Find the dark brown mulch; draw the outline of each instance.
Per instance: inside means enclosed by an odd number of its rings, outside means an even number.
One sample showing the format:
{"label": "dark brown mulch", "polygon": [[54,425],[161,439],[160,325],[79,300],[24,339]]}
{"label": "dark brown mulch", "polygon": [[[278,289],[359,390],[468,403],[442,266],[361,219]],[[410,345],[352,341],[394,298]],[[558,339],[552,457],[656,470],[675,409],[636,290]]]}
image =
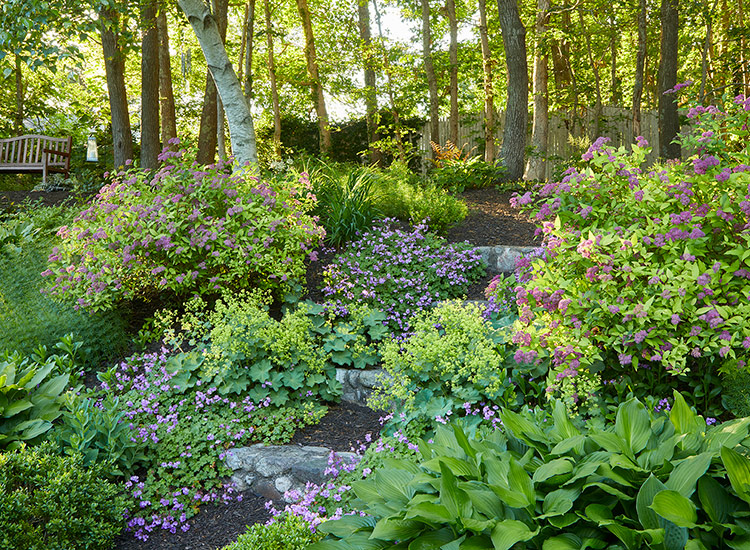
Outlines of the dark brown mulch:
{"label": "dark brown mulch", "polygon": [[295,433],[290,443],[299,445],[312,446],[322,446],[337,451],[348,451],[358,448],[360,443],[364,443],[366,434],[371,434],[373,439],[377,439],[381,427],[379,419],[387,413],[374,411],[369,408],[343,402],[339,404],[330,405],[328,413],[323,418],[319,424],[307,427]]}
{"label": "dark brown mulch", "polygon": [[46,206],[55,206],[61,204],[67,200],[74,200],[73,195],[68,191],[41,191],[37,192],[21,190],[7,191],[9,190],[0,190],[0,212],[13,209],[28,199],[33,202],[41,201]]}

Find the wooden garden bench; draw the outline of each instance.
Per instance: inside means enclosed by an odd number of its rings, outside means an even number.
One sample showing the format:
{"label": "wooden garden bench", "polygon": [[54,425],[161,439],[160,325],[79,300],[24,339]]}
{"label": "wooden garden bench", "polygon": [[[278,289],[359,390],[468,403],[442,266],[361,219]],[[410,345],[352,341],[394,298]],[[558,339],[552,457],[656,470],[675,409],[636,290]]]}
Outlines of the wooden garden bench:
{"label": "wooden garden bench", "polygon": [[43,182],[46,183],[47,173],[62,173],[67,176],[69,172],[72,143],[72,137],[62,138],[57,138],[40,135],[23,135],[23,136],[5,139],[0,139],[0,172],[19,173],[41,173],[43,177]]}

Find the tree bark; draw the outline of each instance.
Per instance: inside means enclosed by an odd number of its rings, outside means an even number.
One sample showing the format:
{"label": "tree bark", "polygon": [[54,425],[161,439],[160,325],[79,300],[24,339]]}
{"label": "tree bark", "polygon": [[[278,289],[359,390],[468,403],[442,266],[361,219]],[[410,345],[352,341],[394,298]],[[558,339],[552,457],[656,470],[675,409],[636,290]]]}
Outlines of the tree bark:
{"label": "tree bark", "polygon": [[634,80],[634,85],[632,103],[632,118],[633,138],[641,136],[641,104],[644,81],[644,72],[647,47],[647,36],[646,32],[647,28],[647,24],[646,17],[647,13],[646,0],[639,0],[639,9],[637,18],[638,40],[636,59],[636,66]]}
{"label": "tree bark", "polygon": [[526,46],[525,41],[526,31],[520,18],[518,10],[517,0],[498,0],[498,7],[500,23],[505,51],[508,79],[508,99],[502,149],[502,155],[507,171],[506,177],[511,181],[516,181],[521,179],[523,175],[528,111],[528,73],[526,57]]}
{"label": "tree bark", "polygon": [[119,22],[119,15],[115,9],[102,9],[99,13],[102,45],[110,107],[113,144],[114,167],[117,169],[124,166],[127,161],[133,159],[133,145],[124,75],[125,65],[125,56],[118,42],[117,26]]}
{"label": "tree bark", "polygon": [[667,159],[681,158],[681,148],[679,143],[674,142],[680,130],[677,106],[677,95],[673,93],[665,94],[664,92],[673,88],[677,83],[679,0],[661,0],[661,22],[662,30],[660,54],[658,94],[660,157]]}
{"label": "tree bark", "polygon": [[207,69],[203,103],[200,122],[198,143],[197,160],[198,164],[207,165],[215,163],[217,144],[217,90],[210,69]]}
{"label": "tree bark", "polygon": [[616,106],[620,104],[620,100],[619,83],[617,75],[617,60],[618,52],[617,50],[619,34],[619,29],[616,25],[614,17],[610,16],[610,25],[612,29],[612,34],[610,38],[610,81],[610,101],[612,106]]}
{"label": "tree bark", "polygon": [[550,4],[550,0],[538,0],[536,24],[536,47],[533,72],[533,120],[531,141],[533,152],[528,160],[524,179],[531,181],[542,181],[546,179],[549,117],[548,112],[548,62],[546,48],[546,37],[548,28]]}
{"label": "tree bark", "polygon": [[15,56],[15,85],[16,107],[14,125],[14,130],[17,135],[21,135],[24,127],[23,121],[24,117],[24,98],[23,79],[21,59],[17,53]]}
{"label": "tree bark", "polygon": [[709,54],[712,43],[712,32],[713,12],[715,11],[718,4],[718,0],[715,0],[712,8],[707,9],[705,16],[706,29],[706,33],[702,55],[702,61],[701,80],[699,92],[699,101],[704,104],[705,101],[705,95],[706,85],[709,68]]}
{"label": "tree bark", "polygon": [[155,171],[159,166],[158,156],[160,152],[159,89],[159,39],[156,21],[157,5],[155,0],[150,0],[141,6],[142,41],[141,74],[142,91],[141,96],[141,139],[140,162],[142,169]]}
{"label": "tree bark", "polygon": [[318,118],[321,153],[325,155],[331,150],[331,134],[329,120],[325,102],[324,92],[320,77],[310,11],[307,0],[296,0],[298,10],[302,23],[305,36],[305,55],[308,73],[311,83],[311,91]]}
{"label": "tree bark", "polygon": [[169,43],[168,28],[165,9],[161,8],[157,17],[157,24],[159,36],[159,79],[161,114],[161,139],[163,147],[167,145],[170,140],[177,137],[176,118],[169,48]]}
{"label": "tree bark", "polygon": [[[422,16],[422,30],[423,57],[429,93],[430,140],[435,143],[440,144],[441,142],[439,127],[439,102],[437,86],[437,82],[435,74],[432,53],[432,45],[430,19],[430,7],[429,0],[421,0]],[[432,158],[436,159],[436,153],[433,147],[432,154]]]}
{"label": "tree bark", "polygon": [[279,98],[276,79],[276,71],[274,55],[274,47],[270,7],[269,0],[264,0],[264,9],[266,29],[267,50],[269,78],[270,83],[272,100],[274,123],[274,137],[273,135],[274,151],[279,158],[281,154],[281,122]]}
{"label": "tree bark", "polygon": [[252,65],[254,50],[254,40],[255,12],[256,0],[249,0],[247,6],[248,14],[245,27],[247,36],[246,40],[244,86],[245,96],[249,106],[253,95],[253,76]]}
{"label": "tree bark", "polygon": [[378,113],[375,70],[373,68],[369,5],[369,0],[358,0],[358,12],[360,39],[362,44],[364,65],[364,94],[366,109],[366,116],[368,147],[368,158],[370,164],[378,164],[381,160],[379,152],[371,145],[380,139],[377,133],[378,123],[377,119]]}
{"label": "tree bark", "polygon": [[449,86],[450,94],[450,114],[449,118],[450,140],[458,147],[459,110],[458,107],[458,54],[457,31],[457,23],[455,5],[455,0],[446,0],[446,13],[449,24],[450,43],[449,46],[449,66],[450,82]]}
{"label": "tree bark", "polygon": [[253,119],[244,97],[242,88],[226,52],[216,21],[202,0],[177,0],[194,30],[206,59],[210,73],[215,83],[218,93],[221,97],[227,116],[235,161],[241,165],[249,163],[257,164],[257,153]]}
{"label": "tree bark", "polygon": [[595,84],[596,100],[593,117],[594,121],[593,128],[590,130],[589,135],[592,141],[600,136],[601,127],[602,103],[601,82],[598,65],[594,59],[591,43],[590,34],[586,27],[582,9],[579,4],[578,12],[581,29],[581,31],[584,36],[587,49],[588,60],[594,72]]}
{"label": "tree bark", "polygon": [[[217,147],[219,159],[223,160],[227,159],[225,124],[225,112],[223,104],[220,97],[217,97]],[[222,45],[226,43],[227,22],[228,12],[228,0],[212,0],[213,12],[222,42]]]}
{"label": "tree bark", "polygon": [[480,24],[479,28],[483,63],[484,82],[485,140],[485,151],[484,158],[486,163],[494,163],[496,154],[495,141],[495,123],[494,100],[493,77],[492,75],[493,63],[489,42],[487,26],[486,4],[486,0],[478,0],[480,19]]}

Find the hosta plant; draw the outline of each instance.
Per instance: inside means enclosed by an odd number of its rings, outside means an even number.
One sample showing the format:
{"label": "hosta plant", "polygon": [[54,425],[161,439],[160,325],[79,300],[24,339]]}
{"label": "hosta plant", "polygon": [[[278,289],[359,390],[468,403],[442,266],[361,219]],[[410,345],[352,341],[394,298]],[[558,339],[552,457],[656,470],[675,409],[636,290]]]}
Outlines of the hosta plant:
{"label": "hosta plant", "polygon": [[[584,403],[602,389],[602,381],[629,375],[641,392],[653,393],[655,388],[642,382],[652,380],[658,385],[665,377],[688,388],[699,385],[703,373],[729,372],[747,367],[750,344],[750,223],[750,143],[747,126],[750,121],[750,100],[741,95],[721,107],[694,107],[688,113],[697,128],[685,145],[697,152],[687,162],[671,162],[648,171],[641,169],[648,147],[641,137],[630,151],[608,147],[604,139],[597,140],[584,156],[590,163],[584,170],[571,169],[562,180],[515,198],[517,204],[531,210],[544,231],[545,256],[530,262],[531,271],[526,281],[515,289],[520,316],[516,335],[530,361],[549,360],[554,367],[547,382],[551,396],[563,396],[571,407]],[[704,391],[694,403],[704,410],[716,403],[718,392]]]}
{"label": "hosta plant", "polygon": [[317,527],[330,536],[308,550],[332,550],[348,548],[507,550],[524,548],[544,550],[584,548],[619,550],[705,550],[717,548],[745,549],[750,541],[750,527],[745,519],[750,513],[750,417],[708,427],[678,393],[670,413],[652,414],[635,398],[619,405],[615,421],[601,428],[577,427],[559,401],[543,422],[533,415],[502,410],[503,430],[469,438],[458,424],[439,429],[432,443],[420,443],[421,461],[391,460],[365,480],[351,484],[364,515],[350,515]]}

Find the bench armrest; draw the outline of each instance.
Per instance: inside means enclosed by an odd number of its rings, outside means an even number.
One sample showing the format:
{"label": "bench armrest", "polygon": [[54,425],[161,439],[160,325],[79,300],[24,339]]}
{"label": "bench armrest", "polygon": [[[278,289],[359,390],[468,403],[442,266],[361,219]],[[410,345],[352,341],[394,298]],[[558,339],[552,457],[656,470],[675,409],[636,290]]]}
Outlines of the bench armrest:
{"label": "bench armrest", "polygon": [[44,153],[60,155],[60,156],[69,157],[70,157],[72,153],[59,150],[51,149],[46,149],[47,148],[43,149]]}

